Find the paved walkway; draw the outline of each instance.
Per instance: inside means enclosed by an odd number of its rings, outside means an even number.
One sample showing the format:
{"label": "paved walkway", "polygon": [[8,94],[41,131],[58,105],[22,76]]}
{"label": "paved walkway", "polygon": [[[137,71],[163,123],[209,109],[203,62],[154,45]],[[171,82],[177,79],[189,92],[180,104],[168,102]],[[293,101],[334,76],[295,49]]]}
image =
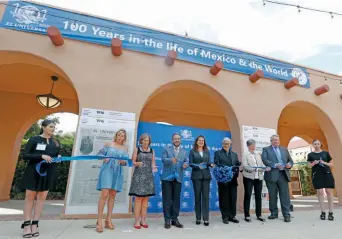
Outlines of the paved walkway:
{"label": "paved walkway", "polygon": [[[255,220],[249,223],[243,221],[239,224],[232,224],[226,225],[222,223],[219,217],[212,217],[210,227],[204,227],[203,225],[195,226],[193,217],[181,217],[180,221],[185,225],[184,229],[173,228],[169,230],[163,229],[163,219],[149,219],[150,229],[145,229],[137,230],[133,228],[131,219],[119,220],[113,220],[117,228],[113,231],[106,231],[101,234],[96,233],[94,228],[90,229],[83,228],[85,225],[94,224],[95,220],[51,220],[41,221],[39,230],[42,235],[38,238],[49,239],[55,238],[62,239],[76,239],[99,238],[103,239],[107,238],[124,239],[130,238],[133,239],[137,238],[160,239],[176,239],[194,238],[198,239],[219,238],[223,238],[246,239],[250,238],[257,239],[318,239],[327,238],[336,239],[341,238],[342,216],[342,209],[335,210],[336,221],[320,221],[319,216],[320,212],[316,210],[312,211],[301,211],[293,213],[292,223],[285,223],[280,219],[262,223]],[[0,239],[21,238],[20,221],[0,221]],[[237,215],[240,219],[242,215]]]}

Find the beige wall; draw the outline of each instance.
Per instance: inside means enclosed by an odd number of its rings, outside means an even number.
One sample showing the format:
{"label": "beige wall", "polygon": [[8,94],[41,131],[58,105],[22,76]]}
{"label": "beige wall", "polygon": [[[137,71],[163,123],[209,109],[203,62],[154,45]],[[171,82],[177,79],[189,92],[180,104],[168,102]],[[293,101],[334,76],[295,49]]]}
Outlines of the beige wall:
{"label": "beige wall", "polygon": [[[17,158],[20,140],[28,126],[41,116],[51,113],[39,107],[35,101],[35,95],[50,89],[49,78],[51,74],[58,74],[62,80],[55,86],[60,88],[54,93],[67,103],[59,110],[77,113],[78,109],[84,107],[133,112],[143,121],[164,121],[176,124],[200,127],[231,130],[234,143],[234,150],[241,156],[241,125],[251,125],[278,129],[283,145],[287,145],[291,137],[305,135],[311,138],[319,138],[326,142],[332,155],[335,159],[335,167],[342,170],[342,151],[340,135],[342,134],[342,104],[339,96],[341,89],[338,81],[329,81],[331,91],[327,94],[317,97],[312,90],[324,83],[324,78],[311,75],[311,89],[297,87],[287,91],[281,82],[263,78],[254,84],[250,83],[247,75],[223,71],[216,77],[209,75],[209,67],[178,61],[171,67],[165,66],[163,58],[124,50],[123,56],[117,58],[111,55],[110,48],[66,39],[64,46],[57,48],[52,45],[48,37],[10,30],[0,29],[0,110],[5,114],[0,119],[1,132],[3,132],[0,147],[2,153],[1,164],[6,166],[0,169],[0,199],[8,199],[10,185]],[[342,200],[342,175],[335,174],[339,195]],[[10,173],[2,174],[8,169]],[[11,78],[11,85],[7,82]]]}

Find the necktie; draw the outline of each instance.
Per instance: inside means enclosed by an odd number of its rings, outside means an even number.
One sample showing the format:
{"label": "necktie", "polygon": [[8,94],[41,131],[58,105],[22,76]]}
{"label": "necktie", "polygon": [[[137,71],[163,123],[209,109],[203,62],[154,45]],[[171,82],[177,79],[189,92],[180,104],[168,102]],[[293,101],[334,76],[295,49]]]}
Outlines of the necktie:
{"label": "necktie", "polygon": [[281,159],[281,155],[280,152],[279,147],[276,147],[275,150],[276,155],[278,162],[282,164],[283,163]]}

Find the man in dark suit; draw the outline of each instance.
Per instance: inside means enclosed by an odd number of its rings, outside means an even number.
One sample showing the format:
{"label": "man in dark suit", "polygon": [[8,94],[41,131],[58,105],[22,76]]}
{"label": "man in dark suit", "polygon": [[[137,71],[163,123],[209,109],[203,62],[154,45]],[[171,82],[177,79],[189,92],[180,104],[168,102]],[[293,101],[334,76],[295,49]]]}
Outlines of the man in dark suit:
{"label": "man in dark suit", "polygon": [[163,209],[165,222],[165,228],[170,229],[172,225],[179,228],[183,228],[183,226],[178,220],[179,213],[180,207],[180,197],[183,179],[183,173],[184,169],[189,165],[186,164],[187,156],[187,152],[181,148],[181,137],[179,133],[175,133],[172,137],[172,146],[165,148],[162,154],[163,171],[161,176],[162,184],[163,205]]}
{"label": "man in dark suit", "polygon": [[[238,179],[240,168],[238,167],[233,168],[234,173],[234,177],[230,182],[226,183],[218,183],[219,201],[219,205],[222,217],[223,223],[228,225],[229,221],[235,223],[239,223],[239,220],[236,219],[237,190],[238,184],[237,177]],[[222,149],[215,152],[214,157],[214,164],[219,167],[220,166],[240,166],[241,162],[238,159],[237,154],[230,149],[231,143],[230,138],[226,137],[222,140]]]}
{"label": "man in dark suit", "polygon": [[266,182],[269,194],[269,207],[271,214],[268,218],[270,219],[274,219],[278,218],[278,209],[277,205],[278,197],[278,191],[279,193],[282,213],[284,217],[284,222],[291,222],[290,209],[291,205],[289,193],[289,188],[288,184],[291,180],[290,175],[290,170],[293,164],[293,161],[287,149],[281,146],[280,145],[279,136],[274,134],[271,138],[271,146],[263,148],[262,156],[262,160],[265,166],[273,168],[269,171],[266,171],[264,175],[264,179]]}

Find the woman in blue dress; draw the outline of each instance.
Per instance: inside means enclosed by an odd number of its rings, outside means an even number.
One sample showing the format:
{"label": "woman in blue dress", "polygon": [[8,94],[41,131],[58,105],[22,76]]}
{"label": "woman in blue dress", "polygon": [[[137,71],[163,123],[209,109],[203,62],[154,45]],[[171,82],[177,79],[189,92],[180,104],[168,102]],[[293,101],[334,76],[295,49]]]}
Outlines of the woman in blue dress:
{"label": "woman in blue dress", "polygon": [[[123,170],[122,166],[127,165],[127,161],[121,160],[117,160],[113,158],[105,158],[103,162],[99,175],[97,186],[97,190],[101,191],[100,198],[98,204],[98,218],[96,226],[96,232],[103,232],[102,220],[103,216],[103,212],[106,202],[107,204],[107,210],[108,208],[107,216],[105,222],[105,228],[110,230],[114,230],[114,226],[111,221],[112,213],[114,206],[115,197],[117,192],[121,192],[123,187]],[[105,156],[113,157],[120,156],[128,156],[128,149],[125,145],[127,135],[125,129],[120,129],[115,134],[113,142],[107,143],[104,148],[101,149],[98,155]]]}

